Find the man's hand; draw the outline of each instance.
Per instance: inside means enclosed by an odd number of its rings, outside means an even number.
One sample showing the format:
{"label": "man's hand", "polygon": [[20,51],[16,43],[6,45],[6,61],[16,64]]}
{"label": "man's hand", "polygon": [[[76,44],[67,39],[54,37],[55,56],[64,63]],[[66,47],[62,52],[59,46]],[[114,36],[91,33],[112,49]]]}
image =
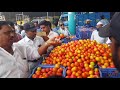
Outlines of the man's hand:
{"label": "man's hand", "polygon": [[41,36],[44,40],[45,41],[49,40],[50,39],[46,36]]}
{"label": "man's hand", "polygon": [[52,45],[54,46],[61,45],[61,43],[60,39],[52,38],[47,41],[46,42],[49,46]]}

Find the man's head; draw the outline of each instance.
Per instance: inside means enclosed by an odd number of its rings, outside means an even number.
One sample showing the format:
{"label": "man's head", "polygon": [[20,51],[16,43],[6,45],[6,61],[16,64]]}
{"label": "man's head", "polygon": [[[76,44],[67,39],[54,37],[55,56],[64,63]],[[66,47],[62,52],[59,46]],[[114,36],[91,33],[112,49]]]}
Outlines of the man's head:
{"label": "man's head", "polygon": [[107,25],[99,29],[99,36],[104,37],[110,37],[110,38],[112,42],[111,46],[113,57],[113,61],[115,65],[115,66],[120,72],[120,12],[116,12],[112,18],[110,24]]}
{"label": "man's head", "polygon": [[23,25],[25,32],[26,30],[26,33],[27,37],[33,40],[36,36],[36,29],[34,23],[26,23],[25,25],[24,23],[24,27]]}
{"label": "man's head", "polygon": [[38,26],[38,21],[35,21],[34,23],[35,27]]}
{"label": "man's head", "polygon": [[59,25],[64,31],[65,27],[63,22],[59,22]]}
{"label": "man's head", "polygon": [[103,23],[99,21],[96,26],[96,28],[100,28],[103,27]]}
{"label": "man's head", "polygon": [[101,15],[100,18],[103,19],[105,18],[104,15]]}
{"label": "man's head", "polygon": [[85,23],[88,24],[92,23],[91,22],[91,20],[90,19],[86,19]]}
{"label": "man's head", "polygon": [[15,29],[14,22],[10,21],[7,21],[10,26],[14,29]]}
{"label": "man's head", "polygon": [[4,21],[0,21],[0,47],[5,48],[11,47],[14,41],[15,33],[15,29],[13,29],[9,23],[10,22]]}
{"label": "man's head", "polygon": [[47,32],[45,33],[49,33],[51,29],[51,22],[44,20],[40,22],[39,25],[41,30]]}

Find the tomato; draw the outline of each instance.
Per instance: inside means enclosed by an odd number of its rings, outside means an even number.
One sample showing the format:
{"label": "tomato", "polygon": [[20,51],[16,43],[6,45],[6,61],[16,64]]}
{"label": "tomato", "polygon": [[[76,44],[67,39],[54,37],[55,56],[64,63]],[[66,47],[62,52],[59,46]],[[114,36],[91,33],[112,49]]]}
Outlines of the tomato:
{"label": "tomato", "polygon": [[83,78],[87,78],[87,74],[86,73],[82,73],[82,76]]}

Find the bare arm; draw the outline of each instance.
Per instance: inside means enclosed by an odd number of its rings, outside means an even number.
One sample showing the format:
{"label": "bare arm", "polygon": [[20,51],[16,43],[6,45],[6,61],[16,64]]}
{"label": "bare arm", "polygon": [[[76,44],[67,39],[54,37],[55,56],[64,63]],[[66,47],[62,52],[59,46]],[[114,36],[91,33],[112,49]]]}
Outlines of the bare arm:
{"label": "bare arm", "polygon": [[49,46],[53,45],[54,46],[60,45],[62,43],[58,40],[54,40],[56,39],[54,38],[47,40],[42,46],[38,48],[38,52],[40,55],[44,54],[47,50]]}
{"label": "bare arm", "polygon": [[40,36],[45,40],[43,41],[47,41],[49,38],[46,36]]}
{"label": "bare arm", "polygon": [[41,55],[45,53],[46,53],[47,49],[49,46],[49,45],[46,41],[42,46],[38,48],[38,53]]}

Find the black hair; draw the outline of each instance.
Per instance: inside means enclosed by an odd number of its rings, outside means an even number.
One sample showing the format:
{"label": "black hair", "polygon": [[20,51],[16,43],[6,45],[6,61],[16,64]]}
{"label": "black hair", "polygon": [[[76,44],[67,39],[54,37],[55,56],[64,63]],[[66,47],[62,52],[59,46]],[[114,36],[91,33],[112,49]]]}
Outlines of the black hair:
{"label": "black hair", "polygon": [[55,19],[53,22],[53,24],[57,27],[59,19]]}
{"label": "black hair", "polygon": [[48,26],[51,28],[51,22],[49,21],[44,20],[40,22],[39,25],[39,26],[43,25]]}
{"label": "black hair", "polygon": [[10,26],[14,27],[14,22],[10,21],[7,21],[7,22]]}
{"label": "black hair", "polygon": [[105,18],[104,15],[99,16],[102,18],[100,19],[104,19]]}
{"label": "black hair", "polygon": [[17,25],[17,22],[13,23],[16,25]]}
{"label": "black hair", "polygon": [[6,21],[0,21],[0,29],[1,29],[3,25],[8,25],[8,22]]}

